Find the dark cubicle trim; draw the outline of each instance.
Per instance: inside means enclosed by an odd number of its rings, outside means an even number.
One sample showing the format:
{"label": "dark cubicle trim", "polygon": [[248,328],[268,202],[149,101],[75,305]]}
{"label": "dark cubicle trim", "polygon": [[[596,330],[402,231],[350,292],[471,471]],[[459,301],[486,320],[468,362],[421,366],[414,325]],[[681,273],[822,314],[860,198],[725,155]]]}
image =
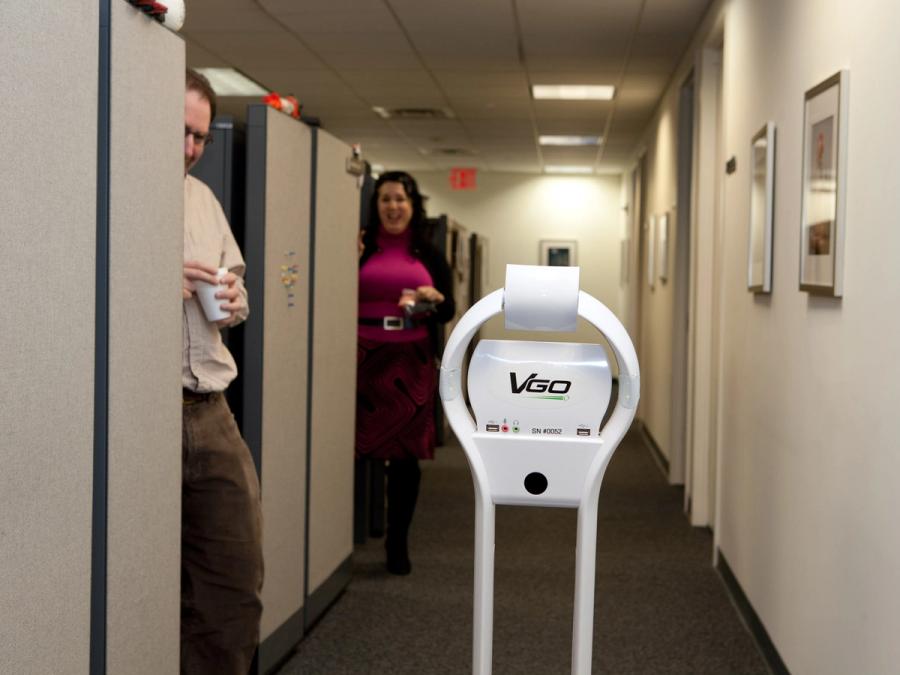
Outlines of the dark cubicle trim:
{"label": "dark cubicle trim", "polygon": [[[244,228],[244,255],[247,272],[245,276],[245,286],[252,311],[243,325],[244,334],[242,368],[242,396],[239,421],[243,437],[251,453],[261,484],[262,468],[263,344],[265,312],[264,294],[265,288],[265,234],[267,119],[265,105],[249,105],[247,115],[246,144],[246,194]],[[250,672],[254,674],[264,672],[260,667],[263,651],[261,646],[257,649]]]}
{"label": "dark cubicle trim", "polygon": [[353,571],[352,554],[341,562],[332,574],[312,594],[307,596],[303,609],[304,617],[304,629],[307,634],[315,624],[337,600],[350,583]]}
{"label": "dark cubicle trim", "polygon": [[309,574],[311,483],[312,445],[312,412],[313,398],[312,393],[314,361],[314,332],[316,253],[317,190],[318,156],[318,127],[311,127],[310,204],[309,251],[308,330],[307,404],[306,417],[307,422],[306,435],[306,473],[304,539],[303,602],[304,626],[308,626],[306,609],[310,598],[309,587]]}
{"label": "dark cubicle trim", "polygon": [[304,609],[299,609],[262,642],[258,651],[258,669],[252,672],[267,675],[273,673],[293,656],[293,650],[297,645],[303,633],[303,617]]}
{"label": "dark cubicle trim", "polygon": [[252,310],[244,326],[242,431],[260,477],[262,470],[263,350],[265,307],[264,303],[265,237],[266,146],[267,142],[266,115],[267,107],[263,105],[250,105],[247,114],[246,173],[246,205],[244,254],[247,270],[245,284]]}
{"label": "dark cubicle trim", "polygon": [[104,675],[106,671],[107,634],[108,490],[109,318],[110,151],[111,30],[110,11],[110,0],[99,0],[99,27],[97,155],[95,317],[95,338],[92,508],[89,671],[91,675]]}

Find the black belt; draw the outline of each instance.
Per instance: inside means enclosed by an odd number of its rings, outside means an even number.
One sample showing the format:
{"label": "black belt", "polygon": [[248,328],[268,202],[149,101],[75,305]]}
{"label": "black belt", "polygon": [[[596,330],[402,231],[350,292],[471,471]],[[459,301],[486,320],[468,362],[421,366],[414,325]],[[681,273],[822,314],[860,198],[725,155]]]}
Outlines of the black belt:
{"label": "black belt", "polygon": [[183,405],[189,405],[197,403],[210,401],[221,392],[196,392],[186,388],[183,388]]}
{"label": "black belt", "polygon": [[377,318],[360,317],[357,322],[361,325],[379,326],[388,331],[394,331],[415,328],[412,324],[407,322],[403,317],[395,316],[386,316]]}

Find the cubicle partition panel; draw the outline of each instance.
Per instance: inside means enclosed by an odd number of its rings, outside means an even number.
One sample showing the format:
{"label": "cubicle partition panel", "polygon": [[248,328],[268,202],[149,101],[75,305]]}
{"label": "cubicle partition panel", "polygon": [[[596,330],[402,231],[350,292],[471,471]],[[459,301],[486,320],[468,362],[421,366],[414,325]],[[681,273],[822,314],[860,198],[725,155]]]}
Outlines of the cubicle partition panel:
{"label": "cubicle partition panel", "polygon": [[[94,4],[1,3],[0,22],[9,39],[0,42],[0,87],[9,103],[0,113],[0,185],[0,238],[6,251],[0,285],[6,308],[0,342],[2,456],[0,534],[1,671],[13,673],[175,673],[178,669],[180,498],[180,289],[183,163],[179,151],[182,125],[184,50],[181,40],[126,3],[106,0]],[[65,93],[65,116],[52,102]]]}
{"label": "cubicle partition panel", "polygon": [[[12,673],[87,673],[89,660],[91,533],[93,454],[96,232],[97,228],[98,3],[76,4],[1,2],[0,21],[5,36],[0,41],[0,90],[5,104],[0,109],[0,244],[4,252],[0,288],[4,308],[0,341],[0,461],[0,493],[3,505],[0,515],[0,671]],[[65,114],[48,100],[65,90]]]}
{"label": "cubicle partition panel", "polygon": [[346,172],[346,159],[351,156],[351,148],[323,131],[316,130],[314,209],[312,332],[309,467],[308,550],[306,624],[314,622],[350,581],[353,540],[353,481],[356,386],[358,279],[358,230],[360,209],[358,179]]}
{"label": "cubicle partition panel", "polygon": [[181,396],[183,216],[184,170],[182,146],[185,53],[183,40],[125,2],[111,2],[109,180],[109,284],[107,622],[107,672],[152,675],[177,672],[179,661],[181,486]]}
{"label": "cubicle partition panel", "polygon": [[303,634],[302,611],[304,600],[306,481],[307,470],[306,447],[307,432],[310,211],[311,132],[305,124],[263,105],[252,105],[247,112],[247,205],[244,242],[251,313],[244,332],[243,431],[260,471],[263,510],[265,573],[259,671],[268,672],[287,655]]}

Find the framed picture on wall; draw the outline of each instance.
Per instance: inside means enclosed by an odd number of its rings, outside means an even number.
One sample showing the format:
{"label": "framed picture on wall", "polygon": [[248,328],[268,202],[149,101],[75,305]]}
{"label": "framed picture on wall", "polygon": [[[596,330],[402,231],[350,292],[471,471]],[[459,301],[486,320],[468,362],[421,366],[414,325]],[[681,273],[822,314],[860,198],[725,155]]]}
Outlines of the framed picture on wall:
{"label": "framed picture on wall", "polygon": [[748,246],[748,290],[757,293],[770,293],[772,281],[772,259],[774,207],[775,127],[773,122],[768,122],[751,138],[750,155],[750,208]]}
{"label": "framed picture on wall", "polygon": [[656,273],[655,267],[656,247],[656,217],[652,215],[648,218],[646,242],[646,261],[647,279],[650,289],[654,288]]}
{"label": "framed picture on wall", "polygon": [[668,213],[664,213],[659,217],[657,239],[657,252],[659,272],[659,278],[661,282],[667,282],[669,274],[668,246],[669,232],[669,223],[670,219]]}
{"label": "framed picture on wall", "polygon": [[838,297],[843,295],[843,262],[845,227],[847,143],[849,96],[849,71],[841,70],[805,93],[799,288],[814,294]]}
{"label": "framed picture on wall", "polygon": [[540,240],[539,245],[539,260],[541,265],[552,266],[577,266],[577,242],[573,240]]}

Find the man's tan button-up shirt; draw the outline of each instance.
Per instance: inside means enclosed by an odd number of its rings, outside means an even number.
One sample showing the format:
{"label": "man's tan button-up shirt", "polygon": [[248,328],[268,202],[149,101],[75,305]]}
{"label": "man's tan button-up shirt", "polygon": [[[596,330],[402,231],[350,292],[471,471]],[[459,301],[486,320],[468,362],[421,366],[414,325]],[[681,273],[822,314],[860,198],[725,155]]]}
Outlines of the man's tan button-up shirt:
{"label": "man's tan button-up shirt", "polygon": [[[198,261],[215,268],[224,267],[239,277],[236,285],[240,292],[241,308],[237,313],[237,323],[245,320],[249,312],[246,290],[243,281],[245,264],[220,204],[210,189],[201,181],[188,174],[184,184],[184,261]],[[183,300],[183,346],[182,375],[183,387],[199,392],[224,391],[237,374],[235,361],[223,343],[218,326],[206,320],[197,297]]]}

